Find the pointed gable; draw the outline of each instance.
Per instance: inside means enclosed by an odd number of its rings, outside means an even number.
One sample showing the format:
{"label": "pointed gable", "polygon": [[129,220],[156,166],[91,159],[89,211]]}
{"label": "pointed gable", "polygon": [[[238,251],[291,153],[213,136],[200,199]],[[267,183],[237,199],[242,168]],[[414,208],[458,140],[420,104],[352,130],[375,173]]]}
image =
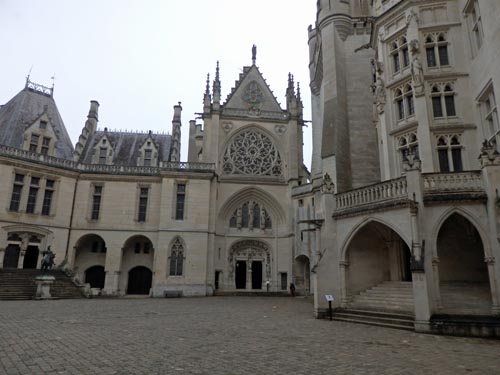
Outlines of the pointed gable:
{"label": "pointed gable", "polygon": [[51,92],[37,90],[37,88],[42,86],[27,82],[27,86],[8,102],[4,105],[0,107],[0,144],[18,148],[23,148],[27,128],[35,126],[42,115],[46,115],[46,119],[55,135],[53,155],[60,158],[68,159],[72,159],[73,150],[73,146],[57,107]]}
{"label": "pointed gable", "polygon": [[256,65],[249,67],[245,67],[243,72],[225,102],[223,112],[232,112],[237,109],[240,114],[246,114],[250,116],[258,116],[264,112],[269,112],[282,113],[283,111],[278,102]]}

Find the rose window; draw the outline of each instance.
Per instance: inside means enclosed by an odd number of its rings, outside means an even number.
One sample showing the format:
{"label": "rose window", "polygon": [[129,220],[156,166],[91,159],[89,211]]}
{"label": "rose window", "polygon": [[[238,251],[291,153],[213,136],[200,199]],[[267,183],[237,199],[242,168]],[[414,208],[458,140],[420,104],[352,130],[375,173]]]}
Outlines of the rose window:
{"label": "rose window", "polygon": [[273,176],[282,176],[282,163],[280,155],[277,148],[270,138],[263,134],[252,130],[247,130],[237,135],[228,146],[223,157],[223,174],[250,175]]}

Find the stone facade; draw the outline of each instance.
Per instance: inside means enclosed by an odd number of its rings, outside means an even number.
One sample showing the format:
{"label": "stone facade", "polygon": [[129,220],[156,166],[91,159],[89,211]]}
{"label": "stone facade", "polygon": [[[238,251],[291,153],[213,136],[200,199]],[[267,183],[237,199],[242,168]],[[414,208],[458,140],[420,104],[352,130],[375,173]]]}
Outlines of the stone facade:
{"label": "stone facade", "polygon": [[[403,312],[415,316],[415,328],[420,331],[439,331],[439,321],[444,316],[498,316],[500,312],[500,213],[498,191],[500,172],[498,145],[500,131],[494,93],[500,86],[500,71],[497,66],[499,5],[494,0],[476,1],[387,0],[365,1],[319,0],[315,27],[309,27],[309,35],[313,122],[313,158],[311,183],[295,188],[292,193],[298,218],[296,228],[297,253],[310,253],[316,315],[321,316],[327,310],[324,294],[334,294],[336,308],[386,310]],[[409,287],[413,294],[405,301],[396,293],[390,293],[389,285],[401,288]]]}
{"label": "stone facade", "polygon": [[203,125],[190,121],[189,162],[180,162],[181,103],[173,107],[172,135],[98,130],[99,102],[92,101],[87,119],[75,147],[70,144],[53,98],[53,90],[27,80],[26,87],[0,110],[0,130],[5,139],[0,147],[0,171],[3,175],[0,184],[0,198],[4,206],[0,216],[0,268],[39,268],[42,252],[50,247],[55,253],[57,265],[72,271],[79,282],[90,284],[94,294],[117,296],[128,294],[203,296],[213,294],[216,289],[222,292],[285,292],[292,280],[293,238],[293,213],[290,208],[291,188],[305,181],[306,172],[302,162],[302,104],[299,90],[289,75],[286,109],[282,109],[256,66],[254,50],[252,65],[246,67],[225,102],[221,100],[219,64],[211,91],[208,85],[204,96]]}

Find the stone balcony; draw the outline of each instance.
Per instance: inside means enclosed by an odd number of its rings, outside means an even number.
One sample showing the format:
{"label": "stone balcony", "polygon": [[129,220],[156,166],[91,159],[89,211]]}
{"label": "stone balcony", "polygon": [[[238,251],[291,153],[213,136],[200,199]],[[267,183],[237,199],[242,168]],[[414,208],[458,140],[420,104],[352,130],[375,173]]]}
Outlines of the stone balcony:
{"label": "stone balcony", "polygon": [[163,172],[196,172],[213,173],[215,170],[215,165],[211,163],[168,162],[160,162],[160,166],[156,167],[152,166],[128,166],[114,165],[92,164],[79,163],[74,161],[36,153],[3,145],[0,145],[0,157],[8,157],[53,167],[60,168],[76,172],[98,174],[125,175],[159,176]]}

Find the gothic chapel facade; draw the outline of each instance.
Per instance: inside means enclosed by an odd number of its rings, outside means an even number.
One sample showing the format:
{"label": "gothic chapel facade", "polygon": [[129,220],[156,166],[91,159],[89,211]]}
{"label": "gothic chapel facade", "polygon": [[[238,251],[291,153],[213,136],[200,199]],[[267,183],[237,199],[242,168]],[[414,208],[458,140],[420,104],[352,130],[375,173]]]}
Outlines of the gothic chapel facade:
{"label": "gothic chapel facade", "polygon": [[256,51],[254,47],[252,64],[245,68],[224,102],[222,97],[218,63],[212,87],[207,79],[201,126],[192,120],[189,125],[189,162],[180,162],[181,119],[182,108],[180,103],[174,107],[171,135],[149,133],[121,132],[98,128],[99,103],[92,100],[87,120],[76,145],[72,145],[54,100],[52,89],[27,80],[25,88],[0,109],[0,166],[1,172],[0,199],[5,207],[0,213],[0,269],[40,269],[41,254],[49,247],[56,253],[56,263],[74,274],[75,280],[90,287],[91,294],[111,295],[142,294],[160,297],[167,295],[204,296],[219,292],[270,292],[285,293],[292,279],[293,239],[292,212],[289,205],[292,187],[302,182],[306,173],[302,163],[302,102],[290,75],[286,95],[286,109],[281,108],[255,63]]}

